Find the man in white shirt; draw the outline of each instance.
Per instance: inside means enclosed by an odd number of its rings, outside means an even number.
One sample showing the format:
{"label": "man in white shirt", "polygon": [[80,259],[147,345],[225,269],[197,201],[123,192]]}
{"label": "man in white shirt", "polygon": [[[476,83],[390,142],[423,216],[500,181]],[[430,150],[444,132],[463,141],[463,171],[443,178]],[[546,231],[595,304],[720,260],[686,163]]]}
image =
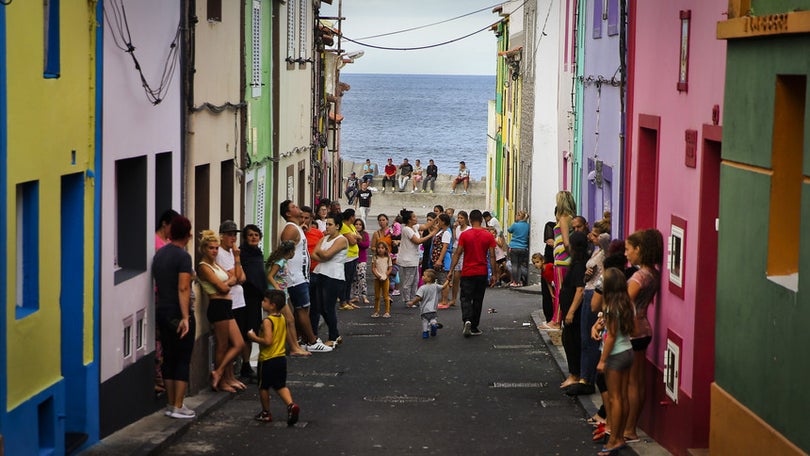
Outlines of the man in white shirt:
{"label": "man in white shirt", "polygon": [[[238,232],[240,231],[234,221],[227,220],[221,223],[219,230],[220,238],[220,245],[216,259],[217,264],[229,274],[228,283],[232,300],[232,308],[235,315],[240,314],[244,309],[246,305],[243,288],[241,284],[246,281],[246,277],[240,261],[240,252],[236,242]],[[255,377],[255,373],[250,365],[250,352],[252,344],[250,341],[246,341],[242,356],[242,367],[239,375],[249,379]]]}
{"label": "man in white shirt", "polygon": [[496,232],[496,236],[502,234],[502,227],[500,223],[497,218],[493,217],[489,211],[483,212],[483,216],[486,226],[489,227],[495,228]]}

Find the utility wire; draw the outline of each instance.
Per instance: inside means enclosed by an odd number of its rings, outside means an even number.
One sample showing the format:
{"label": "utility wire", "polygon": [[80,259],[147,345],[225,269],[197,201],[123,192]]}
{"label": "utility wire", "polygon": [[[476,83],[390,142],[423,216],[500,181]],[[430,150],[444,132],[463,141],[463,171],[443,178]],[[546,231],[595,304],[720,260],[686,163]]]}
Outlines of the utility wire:
{"label": "utility wire", "polygon": [[417,30],[429,27],[446,23],[484,11],[489,10],[496,7],[501,5],[503,3],[498,3],[491,6],[480,9],[472,12],[461,15],[448,19],[424,25],[391,32],[375,35],[358,38],[358,40],[364,40],[388,36]]}
{"label": "utility wire", "polygon": [[480,29],[466,35],[442,42],[429,45],[410,47],[393,47],[379,46],[361,42],[347,37],[345,35],[339,34],[343,39],[358,45],[375,49],[386,50],[406,51],[413,50],[419,50],[438,47],[456,42],[470,37],[489,29],[498,22],[488,25]]}
{"label": "utility wire", "polygon": [[[457,38],[429,45],[408,47],[394,47],[374,45],[358,41],[362,38],[356,40],[345,36],[341,33],[337,33],[341,38],[358,45],[375,49],[386,50],[404,51],[415,50],[420,50],[438,47],[453,43],[465,39],[489,29],[501,21],[498,21],[475,31]],[[508,14],[510,15],[524,6],[529,0],[525,0]],[[427,27],[435,24],[430,24],[419,28]],[[503,3],[500,3],[494,6],[500,6]],[[401,33],[399,32],[393,32],[390,34],[397,33]],[[372,38],[374,37],[367,37],[364,39]],[[473,14],[475,13],[469,13],[466,15]]]}

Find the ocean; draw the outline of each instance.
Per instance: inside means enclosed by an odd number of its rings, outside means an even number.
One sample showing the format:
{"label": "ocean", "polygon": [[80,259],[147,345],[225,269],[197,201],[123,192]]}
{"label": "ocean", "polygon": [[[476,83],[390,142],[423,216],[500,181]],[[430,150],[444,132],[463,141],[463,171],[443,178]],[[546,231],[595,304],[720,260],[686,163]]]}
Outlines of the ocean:
{"label": "ocean", "polygon": [[479,179],[486,175],[487,135],[487,103],[495,95],[495,76],[459,75],[398,75],[341,73],[341,81],[350,85],[350,90],[344,93],[342,100],[342,113],[345,117],[341,126],[341,157],[360,164],[368,158],[382,169],[390,156],[397,166],[407,157],[412,165],[419,158],[425,168],[429,159],[434,159],[440,173],[455,174],[458,169],[458,162],[464,160],[473,178]]}

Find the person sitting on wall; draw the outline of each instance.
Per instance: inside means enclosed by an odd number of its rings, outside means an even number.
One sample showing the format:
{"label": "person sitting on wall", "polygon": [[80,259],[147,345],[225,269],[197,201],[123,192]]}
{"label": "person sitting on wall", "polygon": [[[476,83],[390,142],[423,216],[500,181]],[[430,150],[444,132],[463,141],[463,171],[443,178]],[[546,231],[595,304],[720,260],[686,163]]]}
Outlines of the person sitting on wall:
{"label": "person sitting on wall", "polygon": [[464,189],[463,194],[467,194],[468,187],[469,183],[469,170],[466,166],[464,161],[460,161],[459,166],[458,176],[454,180],[452,184],[451,190],[451,194],[455,194],[455,189],[458,184],[463,183]]}
{"label": "person sitting on wall", "polygon": [[404,158],[402,163],[399,167],[400,172],[398,186],[399,191],[402,192],[405,190],[405,187],[411,178],[413,171],[413,166],[409,163],[407,158]]}
{"label": "person sitting on wall", "polygon": [[348,205],[352,205],[359,191],[359,181],[357,177],[355,172],[351,172],[350,176],[346,179],[346,187],[344,193],[348,200]]}
{"label": "person sitting on wall", "polygon": [[384,193],[386,189],[386,183],[390,182],[392,187],[392,191],[396,189],[396,175],[397,167],[393,163],[393,159],[388,157],[387,164],[384,168],[384,176],[382,182],[382,192]]}
{"label": "person sitting on wall", "polygon": [[372,184],[373,178],[376,173],[376,166],[370,162],[370,159],[366,159],[364,166],[363,164],[362,173],[363,171],[362,180],[363,182],[367,182],[369,186]]}

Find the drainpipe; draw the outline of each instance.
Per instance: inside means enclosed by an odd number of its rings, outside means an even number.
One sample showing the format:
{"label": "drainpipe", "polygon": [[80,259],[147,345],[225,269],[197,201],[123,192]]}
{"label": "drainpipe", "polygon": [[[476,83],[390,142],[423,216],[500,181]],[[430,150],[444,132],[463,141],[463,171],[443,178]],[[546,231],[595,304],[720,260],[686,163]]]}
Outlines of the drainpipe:
{"label": "drainpipe", "polygon": [[[626,105],[627,61],[627,47],[626,36],[627,30],[626,26],[627,10],[625,0],[620,0],[620,20],[619,49],[620,71],[620,143],[618,167],[622,174],[621,179],[619,179],[619,195],[625,195],[626,179],[625,173],[626,149],[626,122],[627,118]],[[625,232],[625,219],[624,215],[627,209],[624,203],[629,200],[625,199],[620,202],[620,211],[618,216],[612,218],[618,221],[618,232],[621,237]]]}
{"label": "drainpipe", "polygon": [[245,192],[244,179],[247,160],[247,116],[248,106],[246,96],[246,24],[246,1],[240,1],[240,17],[241,21],[240,28],[240,91],[239,97],[240,103],[244,106],[236,111],[240,118],[240,122],[239,161],[236,165],[235,169],[237,173],[236,177],[239,185],[239,219],[244,226],[245,216]]}
{"label": "drainpipe", "polygon": [[185,191],[188,187],[189,176],[190,172],[187,168],[188,162],[188,143],[189,139],[188,132],[189,118],[193,104],[194,53],[193,51],[196,4],[196,0],[181,0],[181,20],[184,39],[181,45],[180,64],[182,69],[181,100],[181,132],[183,136],[181,140],[181,192],[181,214],[188,214],[189,207],[187,196],[189,192]]}
{"label": "drainpipe", "polygon": [[[272,2],[273,7],[272,24],[272,43],[273,43],[271,60],[272,72],[272,103],[271,114],[272,136],[272,154],[271,158],[272,174],[271,184],[269,187],[272,196],[269,214],[273,214],[268,219],[274,220],[275,212],[279,206],[278,192],[279,168],[279,145],[280,89],[280,46],[287,41],[282,41],[279,33],[280,13],[280,2]],[[279,232],[277,222],[272,225],[272,233],[270,239],[277,239]]]}

